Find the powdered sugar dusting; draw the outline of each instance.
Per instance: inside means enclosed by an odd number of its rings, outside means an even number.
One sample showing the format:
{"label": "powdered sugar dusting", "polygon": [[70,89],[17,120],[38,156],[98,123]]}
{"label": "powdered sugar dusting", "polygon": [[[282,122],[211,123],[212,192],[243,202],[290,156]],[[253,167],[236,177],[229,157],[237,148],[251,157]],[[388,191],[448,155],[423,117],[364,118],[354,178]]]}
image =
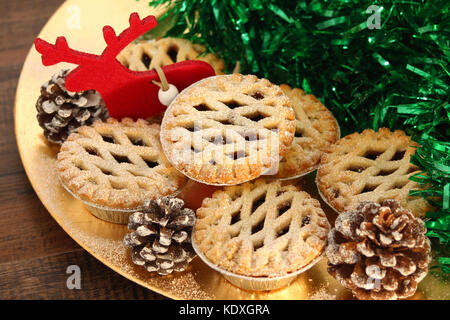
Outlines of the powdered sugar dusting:
{"label": "powdered sugar dusting", "polygon": [[77,230],[73,236],[87,246],[89,250],[93,252],[98,259],[106,260],[111,267],[125,276],[134,278],[145,283],[149,287],[153,287],[155,291],[164,293],[165,294],[169,293],[170,297],[185,299],[212,299],[212,297],[202,290],[191,272],[185,272],[164,277],[148,273],[143,269],[133,264],[130,258],[130,252],[123,244],[121,240],[113,240],[100,237]]}
{"label": "powdered sugar dusting", "polygon": [[337,300],[337,296],[329,293],[327,289],[324,287],[322,287],[315,292],[309,295],[308,298],[310,300]]}

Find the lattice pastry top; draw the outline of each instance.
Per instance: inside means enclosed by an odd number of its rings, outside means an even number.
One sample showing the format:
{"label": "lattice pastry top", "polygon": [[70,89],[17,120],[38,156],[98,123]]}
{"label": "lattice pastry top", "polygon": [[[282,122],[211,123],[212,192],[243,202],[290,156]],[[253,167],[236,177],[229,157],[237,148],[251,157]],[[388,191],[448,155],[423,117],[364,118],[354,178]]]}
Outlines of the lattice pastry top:
{"label": "lattice pastry top", "polygon": [[197,222],[194,228],[193,238],[197,247],[207,259],[219,267],[228,271],[245,276],[269,277],[282,276],[301,269],[305,267],[322,254],[325,248],[329,225],[328,221],[318,201],[310,197],[306,192],[300,191],[293,185],[282,186],[279,180],[266,181],[262,178],[255,181],[236,186],[225,187],[223,191],[216,191],[211,198],[204,199],[202,207],[197,210]]}
{"label": "lattice pastry top", "polygon": [[317,184],[320,192],[326,201],[339,212],[355,209],[360,202],[365,201],[379,202],[388,199],[394,199],[399,201],[402,206],[412,211],[417,215],[422,216],[429,209],[429,205],[422,197],[410,197],[408,191],[421,188],[417,183],[409,180],[410,176],[418,172],[418,168],[410,163],[410,156],[415,153],[415,147],[419,145],[412,141],[404,132],[399,130],[392,132],[386,128],[381,128],[378,132],[368,129],[360,133],[353,133],[339,140],[331,149],[331,153],[325,154],[322,158],[317,177]]}
{"label": "lattice pastry top", "polygon": [[205,51],[205,46],[198,44],[194,44],[185,39],[167,37],[169,38],[162,38],[158,40],[142,41],[138,43],[133,43],[127,46],[117,57],[118,61],[123,65],[133,71],[145,71],[153,69],[156,66],[164,66],[178,62],[188,60],[199,60],[204,61],[210,64],[217,74],[223,74],[224,62],[219,58],[213,54],[202,55]]}
{"label": "lattice pastry top", "polygon": [[283,84],[280,86],[283,91],[289,98],[296,117],[296,124],[294,141],[284,157],[280,162],[277,178],[289,178],[303,175],[315,170],[318,166],[323,153],[328,152],[331,146],[339,139],[340,133],[339,127],[337,122],[330,111],[314,96],[309,94],[307,96],[303,90]]}
{"label": "lattice pastry top", "polygon": [[159,138],[159,124],[150,124],[146,121],[139,118],[136,122],[129,118],[125,118],[120,122],[110,117],[107,122],[97,121],[90,126],[79,127],[78,133],[73,133],[62,146],[57,158],[57,167],[62,181],[66,187],[83,200],[93,204],[114,208],[137,208],[142,205],[143,201],[157,198],[172,194],[181,188],[186,183],[186,178],[177,171],[167,160],[162,151]]}
{"label": "lattice pastry top", "polygon": [[289,100],[277,86],[264,79],[251,75],[234,74],[211,77],[200,81],[181,92],[167,109],[161,125],[161,140],[164,151],[170,162],[178,169],[191,178],[209,184],[229,185],[241,183],[255,178],[265,173],[279,163],[279,158],[283,156],[291,144],[294,136],[295,124],[294,120],[295,116]]}

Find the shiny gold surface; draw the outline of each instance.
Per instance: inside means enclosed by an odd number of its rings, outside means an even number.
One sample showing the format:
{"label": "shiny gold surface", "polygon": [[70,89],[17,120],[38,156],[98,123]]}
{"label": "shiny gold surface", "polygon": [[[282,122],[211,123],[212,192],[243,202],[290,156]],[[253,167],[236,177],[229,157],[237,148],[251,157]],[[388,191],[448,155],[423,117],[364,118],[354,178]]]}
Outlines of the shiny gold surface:
{"label": "shiny gold surface", "polygon": [[[109,267],[127,278],[141,285],[166,296],[177,299],[351,299],[351,294],[340,286],[326,271],[326,259],[323,259],[311,269],[301,275],[286,288],[268,292],[251,292],[236,288],[227,281],[218,273],[207,266],[197,257],[186,272],[168,277],[151,276],[143,268],[133,265],[126,249],[120,242],[127,230],[125,226],[105,222],[96,218],[77,200],[67,193],[59,183],[55,167],[55,161],[58,147],[46,142],[36,120],[35,103],[39,94],[41,84],[48,80],[52,74],[62,68],[71,67],[65,63],[50,67],[43,67],[37,52],[32,47],[25,62],[18,85],[15,109],[15,127],[18,147],[26,172],[33,187],[42,202],[54,218],[71,237],[92,255]],[[143,17],[150,14],[158,16],[163,12],[148,7],[147,1],[121,0],[67,0],[57,11],[42,30],[39,36],[53,43],[58,35],[66,36],[71,48],[98,54],[102,51],[105,46],[101,30],[104,25],[112,25],[118,33],[128,26],[129,13],[136,11]],[[437,277],[428,274],[413,299],[450,299],[450,286]],[[301,181],[304,188],[319,199],[313,181],[310,177]],[[336,215],[322,202],[332,223]],[[78,17],[81,24],[77,25]]]}

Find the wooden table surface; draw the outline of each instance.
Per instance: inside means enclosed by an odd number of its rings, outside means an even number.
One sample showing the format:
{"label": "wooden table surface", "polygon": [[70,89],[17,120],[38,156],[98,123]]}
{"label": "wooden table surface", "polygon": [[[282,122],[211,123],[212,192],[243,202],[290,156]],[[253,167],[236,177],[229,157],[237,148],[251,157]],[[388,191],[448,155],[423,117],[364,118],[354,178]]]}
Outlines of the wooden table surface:
{"label": "wooden table surface", "polygon": [[[15,140],[13,108],[17,83],[24,60],[35,38],[45,23],[62,2],[62,0],[26,0],[14,1],[0,0],[0,167],[0,299],[164,299],[164,297],[137,285],[112,271],[94,258],[73,241],[52,218],[37,197],[28,180],[20,160]],[[79,265],[81,272],[81,289],[68,290],[66,282],[69,276],[66,272],[69,265]]]}

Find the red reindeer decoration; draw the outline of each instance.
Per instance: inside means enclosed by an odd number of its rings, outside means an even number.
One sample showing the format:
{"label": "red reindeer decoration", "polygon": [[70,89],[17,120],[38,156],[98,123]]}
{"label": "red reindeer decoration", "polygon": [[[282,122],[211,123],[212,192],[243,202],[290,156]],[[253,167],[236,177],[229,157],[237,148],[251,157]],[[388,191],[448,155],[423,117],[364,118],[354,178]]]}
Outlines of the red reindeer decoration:
{"label": "red reindeer decoration", "polygon": [[[154,16],[149,16],[142,20],[136,12],[130,15],[130,27],[117,36],[113,28],[109,26],[103,27],[103,35],[107,45],[103,52],[100,56],[81,52],[69,48],[66,37],[58,37],[54,45],[39,38],[35,41],[36,50],[42,55],[42,62],[46,67],[61,62],[66,62],[79,65],[66,77],[66,89],[77,92],[92,89],[97,90],[102,96],[111,116],[119,119],[123,117],[144,118],[157,114],[165,110],[166,106],[162,105],[158,99],[159,87],[151,82],[153,80],[160,81],[156,71],[134,72],[120,64],[116,57],[126,46],[138,37],[156,26],[157,22]],[[204,78],[215,75],[214,70],[207,62],[191,60],[172,64],[162,68],[168,82],[176,87],[180,91],[192,84]]]}

